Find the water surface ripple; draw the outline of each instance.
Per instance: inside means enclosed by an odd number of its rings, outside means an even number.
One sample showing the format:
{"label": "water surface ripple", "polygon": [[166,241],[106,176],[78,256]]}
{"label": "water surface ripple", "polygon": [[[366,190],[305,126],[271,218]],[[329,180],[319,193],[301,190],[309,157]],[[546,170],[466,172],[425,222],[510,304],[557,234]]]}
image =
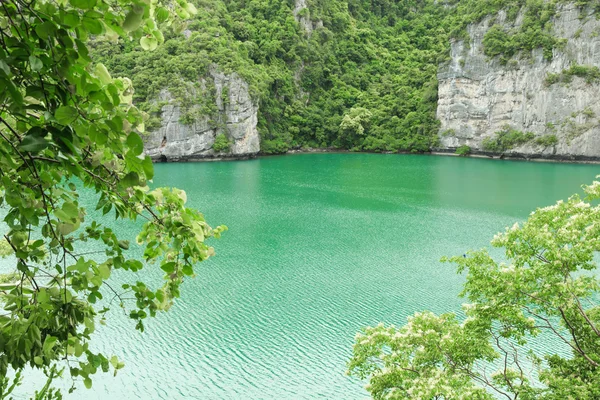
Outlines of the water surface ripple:
{"label": "water surface ripple", "polygon": [[[230,228],[221,240],[212,242],[219,255],[199,267],[197,278],[184,284],[183,295],[171,311],[148,323],[146,332],[141,334],[116,310],[109,324],[97,336],[99,349],[122,356],[127,366],[116,376],[98,376],[92,391],[80,390],[68,398],[95,399],[365,399],[364,383],[343,375],[354,335],[363,326],[383,321],[400,325],[415,311],[427,309],[438,313],[459,310],[462,300],[457,297],[463,278],[455,274],[452,266],[439,263],[440,256],[461,254],[468,249],[484,247],[495,233],[524,218],[537,206],[547,205],[576,191],[598,173],[597,166],[497,161],[428,156],[348,154],[308,154],[235,162],[156,165],[155,185],[180,187],[187,192],[190,205],[203,211],[212,225],[225,224]],[[132,225],[118,226],[123,235],[134,235]],[[161,276],[154,267],[146,276]]]}

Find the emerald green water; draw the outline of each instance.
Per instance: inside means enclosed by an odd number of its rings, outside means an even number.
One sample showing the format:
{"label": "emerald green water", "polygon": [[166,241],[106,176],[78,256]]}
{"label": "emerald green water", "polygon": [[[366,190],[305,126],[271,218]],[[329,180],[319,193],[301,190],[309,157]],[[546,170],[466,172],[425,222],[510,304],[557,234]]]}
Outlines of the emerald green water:
{"label": "emerald green water", "polygon": [[[355,334],[361,327],[383,321],[400,325],[415,311],[427,309],[438,313],[459,310],[462,300],[457,297],[463,278],[455,274],[452,266],[437,262],[442,255],[463,254],[467,249],[485,247],[493,235],[518,220],[523,220],[537,206],[545,206],[580,190],[580,184],[589,183],[600,170],[599,166],[517,162],[406,155],[330,154],[307,154],[234,162],[156,165],[155,185],[180,187],[187,192],[190,205],[203,211],[212,225],[225,224],[230,228],[221,240],[212,242],[219,255],[199,267],[197,279],[185,283],[183,295],[171,311],[148,323],[146,333],[133,332],[133,326],[116,310],[111,323],[98,334],[99,348],[120,355],[128,365],[114,378],[110,375],[98,376],[91,392],[81,388],[71,398],[124,399],[179,399],[362,399],[368,394],[362,389],[364,383],[343,375]],[[133,235],[132,225],[119,226],[122,234]],[[159,271],[144,274],[160,278]]]}

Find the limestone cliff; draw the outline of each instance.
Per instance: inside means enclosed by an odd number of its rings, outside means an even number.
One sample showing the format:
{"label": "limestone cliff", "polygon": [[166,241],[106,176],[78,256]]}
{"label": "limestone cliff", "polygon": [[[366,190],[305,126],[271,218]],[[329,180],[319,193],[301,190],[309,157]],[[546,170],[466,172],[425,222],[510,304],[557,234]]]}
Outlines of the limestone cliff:
{"label": "limestone cliff", "polygon": [[321,20],[313,21],[310,15],[310,10],[308,6],[307,0],[295,0],[293,12],[294,17],[309,37],[312,34],[313,30],[319,28],[323,27],[323,23]]}
{"label": "limestone cliff", "polygon": [[[224,74],[214,66],[200,83],[200,90],[203,96],[207,96],[207,87],[210,86],[215,98],[210,100],[216,102],[216,111],[210,115],[202,116],[190,124],[181,123],[182,109],[166,90],[161,93],[161,101],[166,103],[162,108],[160,128],[149,133],[145,138],[145,153],[157,161],[177,161],[196,160],[210,158],[241,158],[255,155],[259,150],[259,134],[257,130],[257,119],[258,105],[250,95],[248,85],[237,73]],[[228,151],[218,153],[213,150],[214,138],[220,134],[224,134],[230,142],[230,147]]]}
{"label": "limestone cliff", "polygon": [[[518,17],[514,23],[507,23],[505,15],[501,13],[493,20],[489,18],[468,28],[470,43],[458,41],[451,44],[451,62],[439,68],[439,100],[437,114],[441,122],[440,141],[447,151],[462,145],[469,145],[474,151],[482,150],[482,141],[506,127],[520,131],[534,133],[537,138],[507,151],[508,154],[547,158],[568,159],[600,159],[600,84],[588,83],[582,77],[574,77],[570,83],[548,83],[547,75],[560,73],[573,65],[600,66],[600,21],[573,5],[566,4],[559,7],[553,23],[554,35],[566,39],[566,47],[555,50],[551,61],[545,61],[541,49],[520,57],[503,66],[498,59],[488,59],[483,52],[483,37],[492,24],[502,24],[506,27],[515,27],[521,23],[522,17]],[[554,144],[548,145],[538,137],[554,135],[558,141]]]}

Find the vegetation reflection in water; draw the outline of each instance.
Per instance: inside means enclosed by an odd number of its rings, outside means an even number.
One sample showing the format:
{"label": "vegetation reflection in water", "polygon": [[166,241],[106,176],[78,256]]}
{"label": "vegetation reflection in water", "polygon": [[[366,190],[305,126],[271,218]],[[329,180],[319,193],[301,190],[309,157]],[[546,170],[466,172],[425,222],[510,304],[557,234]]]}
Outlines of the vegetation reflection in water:
{"label": "vegetation reflection in water", "polygon": [[[438,313],[459,310],[462,301],[457,296],[464,278],[455,274],[453,266],[439,263],[441,256],[461,254],[468,249],[486,247],[495,233],[518,220],[524,220],[532,210],[579,191],[581,183],[590,182],[597,173],[597,166],[499,161],[445,157],[351,154],[312,154],[258,159],[244,162],[157,165],[155,184],[185,188],[191,205],[204,211],[210,224],[226,223],[230,229],[220,242],[213,242],[219,255],[199,268],[197,278],[186,283],[183,295],[170,312],[150,321],[143,335],[123,327],[131,322],[118,316],[96,336],[103,347],[121,355],[127,366],[115,377],[97,376],[93,391],[76,391],[73,398],[261,398],[365,398],[364,383],[344,375],[354,336],[361,327],[383,321],[401,326],[414,311],[429,310]],[[132,227],[119,226],[123,236]]]}

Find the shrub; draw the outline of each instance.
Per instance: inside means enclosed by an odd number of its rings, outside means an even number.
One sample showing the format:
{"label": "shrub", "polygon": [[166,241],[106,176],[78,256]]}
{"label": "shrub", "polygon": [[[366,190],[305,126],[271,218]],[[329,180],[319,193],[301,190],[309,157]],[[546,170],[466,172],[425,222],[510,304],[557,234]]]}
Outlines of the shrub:
{"label": "shrub", "polygon": [[492,137],[485,138],[482,143],[482,148],[487,151],[494,152],[503,152],[511,149],[515,147],[526,143],[534,139],[535,135],[530,132],[524,132],[513,129],[508,126],[505,126]]}
{"label": "shrub", "polygon": [[265,154],[277,154],[286,153],[290,147],[288,143],[280,138],[269,140],[263,139],[261,142],[261,152]]}
{"label": "shrub", "polygon": [[456,154],[460,156],[468,156],[471,152],[471,147],[467,145],[463,145],[459,147],[456,150],[455,154]]}
{"label": "shrub", "polygon": [[551,135],[547,135],[538,137],[535,139],[535,143],[543,147],[547,147],[554,146],[558,143],[558,139],[556,135],[552,134]]}
{"label": "shrub", "polygon": [[545,80],[545,84],[549,86],[556,83],[569,83],[574,76],[579,77],[585,79],[586,83],[590,84],[600,82],[600,70],[597,66],[579,65],[574,65],[569,68],[564,70],[559,73],[549,73]]}
{"label": "shrub", "polygon": [[221,133],[222,134],[218,134],[215,138],[215,141],[213,145],[213,150],[218,153],[227,152],[229,151],[231,143],[227,138],[225,134]]}

